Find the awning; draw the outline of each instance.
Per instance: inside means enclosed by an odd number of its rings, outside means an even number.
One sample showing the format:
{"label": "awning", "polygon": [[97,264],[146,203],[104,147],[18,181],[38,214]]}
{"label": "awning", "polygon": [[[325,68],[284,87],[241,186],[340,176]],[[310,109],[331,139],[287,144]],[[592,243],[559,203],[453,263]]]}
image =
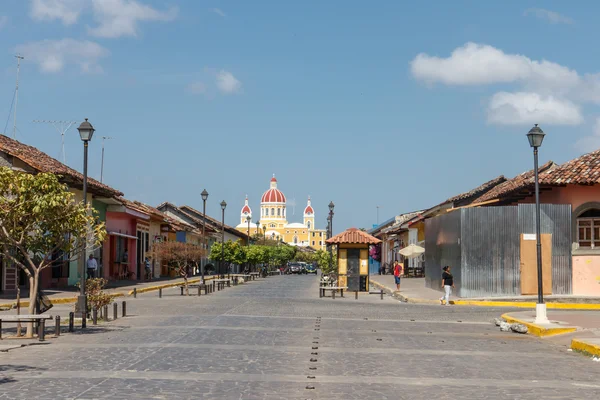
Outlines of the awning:
{"label": "awning", "polygon": [[108,234],[110,235],[122,237],[133,239],[139,239],[135,236],[130,235],[119,233],[121,232],[113,232],[109,231]]}

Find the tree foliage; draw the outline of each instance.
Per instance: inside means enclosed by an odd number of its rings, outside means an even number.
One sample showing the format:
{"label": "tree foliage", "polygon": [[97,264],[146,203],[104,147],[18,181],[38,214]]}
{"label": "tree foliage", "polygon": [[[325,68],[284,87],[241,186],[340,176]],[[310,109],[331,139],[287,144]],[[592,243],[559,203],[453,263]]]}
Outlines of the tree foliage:
{"label": "tree foliage", "polygon": [[[66,185],[60,183],[56,174],[42,173],[35,175],[17,172],[5,167],[0,167],[0,251],[5,258],[24,271],[29,281],[30,297],[28,313],[34,314],[39,285],[40,272],[53,264],[58,253],[63,263],[84,256],[87,250],[99,246],[106,236],[104,224],[99,221],[91,208],[75,200],[74,194],[69,191]],[[33,333],[31,324],[28,324],[27,336],[31,337]]]}
{"label": "tree foliage", "polygon": [[103,319],[106,320],[108,316],[103,314],[103,307],[112,303],[114,298],[103,290],[108,282],[106,279],[100,278],[86,279],[87,310],[91,310],[95,309],[100,311],[100,314]]}
{"label": "tree foliage", "polygon": [[318,250],[315,254],[315,258],[317,263],[323,274],[337,273],[337,261],[335,256],[330,254],[328,251],[322,250]]}
{"label": "tree foliage", "polygon": [[203,249],[199,246],[188,243],[173,241],[157,242],[153,246],[153,252],[164,262],[181,277],[184,279],[184,283],[186,295],[189,295],[188,281],[192,266],[198,266],[205,253]]}
{"label": "tree foliage", "polygon": [[229,240],[223,244],[219,242],[214,243],[211,247],[209,259],[224,263],[228,266],[232,264],[243,265],[247,263],[251,265],[266,264],[279,267],[294,259],[296,252],[296,248],[289,245],[280,243],[276,246],[266,245],[253,245],[248,247],[243,245],[240,241],[233,242]]}

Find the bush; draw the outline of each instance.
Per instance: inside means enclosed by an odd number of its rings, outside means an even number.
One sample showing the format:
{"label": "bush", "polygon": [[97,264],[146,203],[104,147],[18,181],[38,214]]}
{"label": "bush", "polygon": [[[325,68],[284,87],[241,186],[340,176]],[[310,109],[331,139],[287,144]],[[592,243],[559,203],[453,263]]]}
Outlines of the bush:
{"label": "bush", "polygon": [[114,298],[108,294],[103,290],[108,282],[105,278],[93,278],[86,281],[86,286],[87,304],[88,312],[90,312],[95,308],[97,309],[101,318],[106,319],[107,316],[102,315],[103,311],[103,307],[112,303]]}

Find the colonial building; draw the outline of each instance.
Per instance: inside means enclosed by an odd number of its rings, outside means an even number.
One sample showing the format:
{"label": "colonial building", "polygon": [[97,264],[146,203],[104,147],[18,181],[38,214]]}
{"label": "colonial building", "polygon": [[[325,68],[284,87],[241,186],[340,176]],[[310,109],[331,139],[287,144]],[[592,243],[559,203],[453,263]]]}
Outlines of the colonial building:
{"label": "colonial building", "polygon": [[286,197],[277,187],[277,180],[274,175],[270,183],[270,187],[262,196],[260,206],[260,215],[253,217],[252,211],[249,205],[247,196],[240,215],[240,223],[235,229],[245,233],[249,231],[251,235],[259,235],[276,240],[280,240],[291,245],[305,247],[311,247],[317,249],[325,249],[326,231],[315,228],[315,213],[309,197],[303,213],[303,219],[302,223],[298,222],[288,223],[287,218]]}

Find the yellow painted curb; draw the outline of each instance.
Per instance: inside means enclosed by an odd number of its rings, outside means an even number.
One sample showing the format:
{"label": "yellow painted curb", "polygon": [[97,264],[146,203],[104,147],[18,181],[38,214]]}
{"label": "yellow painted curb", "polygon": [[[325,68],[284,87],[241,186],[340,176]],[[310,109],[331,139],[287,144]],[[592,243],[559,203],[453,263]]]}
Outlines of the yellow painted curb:
{"label": "yellow painted curb", "polygon": [[[176,283],[172,283],[166,284],[147,287],[137,289],[137,293],[143,293],[171,287],[175,287],[185,284],[182,282],[178,282]],[[189,281],[188,279],[188,284],[194,284],[200,282],[200,279],[190,279]],[[132,296],[134,292],[135,291],[131,290],[128,292],[128,296]],[[214,279],[214,277],[209,277],[205,278],[205,282],[206,281]]]}
{"label": "yellow painted curb", "polygon": [[583,340],[579,339],[572,339],[571,345],[571,349],[575,351],[581,352],[587,354],[600,357],[600,345],[596,344],[587,343]]}
{"label": "yellow painted curb", "polygon": [[529,322],[524,321],[520,319],[512,317],[508,314],[503,314],[502,317],[504,319],[509,323],[518,323],[527,326],[529,333],[535,336],[541,337],[545,337],[558,335],[562,334],[571,333],[577,331],[577,327],[561,327],[551,328],[545,327]]}
{"label": "yellow painted curb", "polygon": [[[458,300],[456,301],[451,301],[451,303],[458,305],[485,306],[483,307],[509,307],[520,308],[535,309],[537,303],[533,302],[489,301],[480,301]],[[600,310],[600,304],[574,303],[545,303],[548,310],[549,309],[558,309],[581,310]]]}

